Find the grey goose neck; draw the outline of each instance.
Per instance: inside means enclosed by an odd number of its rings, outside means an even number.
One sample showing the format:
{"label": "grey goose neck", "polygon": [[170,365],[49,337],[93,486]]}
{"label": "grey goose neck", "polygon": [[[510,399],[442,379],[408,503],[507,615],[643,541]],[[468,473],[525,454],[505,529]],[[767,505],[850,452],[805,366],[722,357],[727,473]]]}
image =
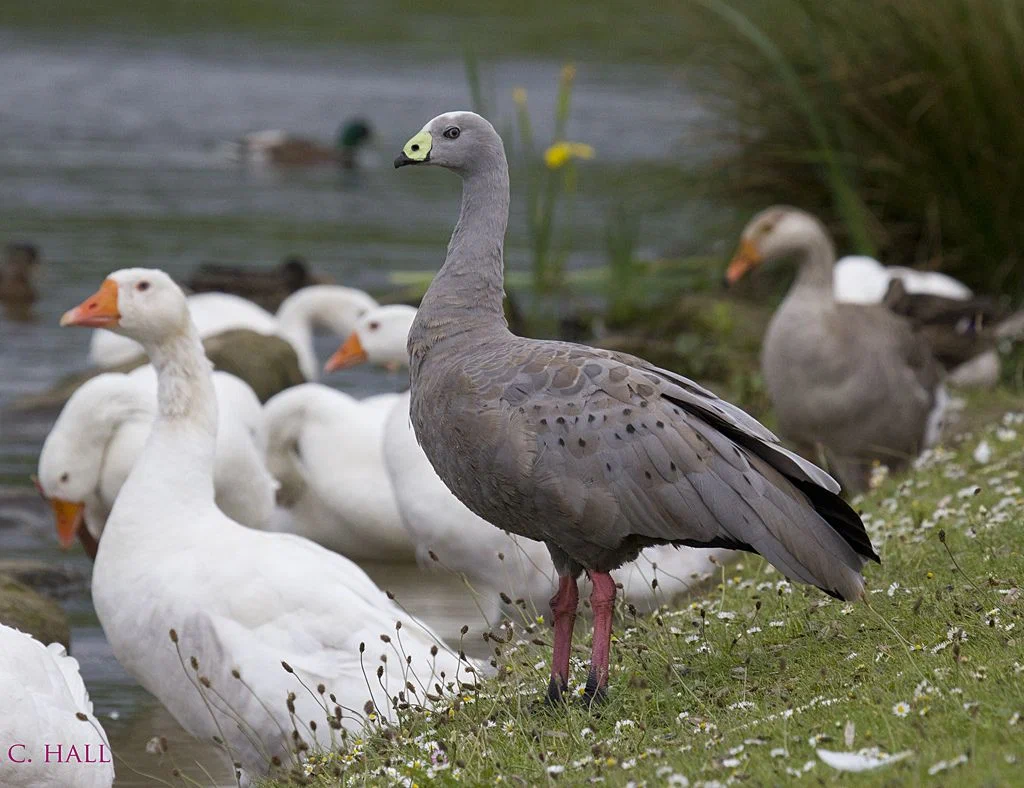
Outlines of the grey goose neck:
{"label": "grey goose neck", "polygon": [[806,292],[813,292],[816,298],[831,301],[833,300],[833,283],[835,254],[834,247],[826,231],[822,227],[820,232],[808,237],[796,253],[798,272],[791,293]]}
{"label": "grey goose neck", "polygon": [[409,336],[409,348],[425,351],[469,332],[508,330],[503,310],[503,242],[507,226],[510,200],[508,165],[501,144],[488,149],[490,155],[471,170],[462,172],[463,188],[460,215],[449,243],[445,261],[423,298]]}

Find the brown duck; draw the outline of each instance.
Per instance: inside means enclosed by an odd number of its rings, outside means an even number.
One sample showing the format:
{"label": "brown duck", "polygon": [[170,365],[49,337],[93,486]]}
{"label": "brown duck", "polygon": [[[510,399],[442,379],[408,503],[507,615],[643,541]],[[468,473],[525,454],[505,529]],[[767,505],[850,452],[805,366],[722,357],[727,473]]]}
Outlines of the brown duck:
{"label": "brown duck", "polygon": [[297,256],[289,256],[273,269],[262,269],[253,267],[212,262],[201,262],[187,279],[187,286],[193,293],[210,292],[223,292],[249,299],[271,312],[275,312],[287,297],[300,289],[313,285],[329,283],[329,278],[311,273],[305,260]]}
{"label": "brown duck", "polygon": [[0,300],[9,316],[13,319],[25,320],[31,318],[31,307],[38,299],[34,281],[39,262],[39,252],[36,246],[26,243],[11,243],[6,247],[4,260],[0,265]]}
{"label": "brown duck", "polygon": [[559,700],[568,687],[570,646],[578,599],[577,577],[586,570],[593,584],[594,639],[586,699],[603,697],[607,686],[615,584],[609,573],[650,545],[663,544],[735,548],[760,553],[793,580],[811,584],[840,599],[855,600],[863,594],[862,564],[878,559],[858,515],[839,497],[839,485],[822,470],[781,446],[774,435],[747,414],[691,381],[632,356],[565,342],[524,339],[509,332],[503,312],[503,244],[509,209],[509,175],[501,138],[487,121],[471,112],[452,112],[433,119],[407,143],[394,165],[442,166],[463,178],[462,208],[444,263],[423,299],[409,336],[412,423],[418,440],[441,479],[476,514],[511,533],[546,542],[560,579],[553,599],[554,651],[548,698]]}

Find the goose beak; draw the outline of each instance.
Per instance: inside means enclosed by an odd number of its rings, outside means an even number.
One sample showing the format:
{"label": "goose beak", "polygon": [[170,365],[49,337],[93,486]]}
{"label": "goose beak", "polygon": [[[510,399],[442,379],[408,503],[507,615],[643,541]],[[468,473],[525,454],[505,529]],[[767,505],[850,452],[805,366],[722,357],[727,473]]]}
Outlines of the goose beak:
{"label": "goose beak", "polygon": [[415,164],[421,164],[429,162],[432,143],[431,133],[422,130],[408,141],[394,161],[394,168]]}
{"label": "goose beak", "polygon": [[73,545],[84,522],[84,504],[65,501],[58,499],[51,499],[50,503],[54,513],[59,544],[62,548],[67,549]]}
{"label": "goose beak", "polygon": [[761,264],[762,260],[760,253],[751,241],[743,239],[737,252],[731,261],[726,271],[725,278],[727,285],[733,285],[743,277],[747,272]]}
{"label": "goose beak", "polygon": [[343,344],[325,364],[324,371],[328,373],[358,365],[367,361],[368,356],[361,344],[357,333],[353,332]]}
{"label": "goose beak", "polygon": [[78,306],[68,311],[62,316],[60,323],[61,327],[72,326],[100,328],[108,328],[116,325],[120,317],[118,305],[118,286],[112,279],[106,279],[96,293],[87,299]]}

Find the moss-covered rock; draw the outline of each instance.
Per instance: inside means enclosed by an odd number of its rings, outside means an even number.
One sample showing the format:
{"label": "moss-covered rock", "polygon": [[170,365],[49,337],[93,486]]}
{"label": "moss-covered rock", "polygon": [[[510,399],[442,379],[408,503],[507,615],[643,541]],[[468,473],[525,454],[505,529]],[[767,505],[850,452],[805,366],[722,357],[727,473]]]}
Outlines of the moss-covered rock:
{"label": "moss-covered rock", "polygon": [[285,340],[277,336],[259,334],[249,330],[240,329],[226,332],[204,340],[204,347],[208,356],[213,362],[216,369],[231,373],[244,380],[252,387],[262,403],[286,388],[305,383],[294,348]]}
{"label": "moss-covered rock", "polygon": [[73,566],[47,561],[24,558],[13,558],[0,560],[0,576],[4,576],[52,599],[61,599],[86,593],[89,587],[89,577]]}
{"label": "moss-covered rock", "polygon": [[60,605],[36,592],[6,575],[0,575],[0,623],[13,627],[30,634],[43,643],[58,642],[70,648],[70,626],[66,615]]}

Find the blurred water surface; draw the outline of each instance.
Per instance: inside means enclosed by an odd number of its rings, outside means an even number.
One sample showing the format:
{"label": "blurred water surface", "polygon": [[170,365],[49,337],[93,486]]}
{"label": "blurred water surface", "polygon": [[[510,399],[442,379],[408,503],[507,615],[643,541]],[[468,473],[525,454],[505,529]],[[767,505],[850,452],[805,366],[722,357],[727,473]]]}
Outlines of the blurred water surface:
{"label": "blurred water surface", "polygon": [[[63,375],[86,366],[87,332],[57,328],[58,315],[91,293],[108,271],[125,266],[160,267],[181,278],[201,259],[272,265],[289,252],[301,254],[340,283],[380,289],[395,270],[435,270],[457,211],[458,179],[438,172],[393,172],[392,154],[435,113],[471,104],[461,60],[439,46],[418,48],[319,48],[212,37],[145,39],[91,34],[47,36],[0,30],[0,242],[27,240],[40,244],[44,258],[35,323],[0,322],[0,555],[67,562],[88,573],[89,563],[80,553],[59,554],[46,513],[27,485],[54,413],[13,415],[3,409],[18,397],[43,390]],[[574,212],[574,266],[599,260],[607,210],[629,188],[644,192],[629,176],[637,168],[676,167],[699,152],[685,147],[686,133],[701,114],[684,100],[677,74],[669,69],[591,63],[579,69],[569,135],[598,149],[592,177]],[[134,767],[167,775],[143,750],[151,735],[168,735],[177,764],[202,781],[198,759],[221,781],[229,779],[208,747],[192,743],[165,713],[114,661],[87,598],[70,599],[75,654],[119,756]],[[239,167],[225,156],[225,143],[250,130],[278,127],[331,142],[341,121],[355,114],[370,118],[377,137],[359,172],[340,174],[329,167],[286,173]],[[486,64],[485,81],[498,127],[511,128],[511,87],[526,87],[540,139],[547,138],[560,62],[519,59]],[[480,629],[471,601],[453,580],[424,577],[409,568],[376,567],[371,572],[402,598],[403,588],[429,622],[451,634],[465,621]],[[645,216],[645,233],[667,247],[689,238],[689,224],[677,210]],[[360,369],[328,381],[358,394],[403,388],[401,376]],[[514,199],[508,256],[511,267],[525,266],[522,201]],[[152,780],[121,765],[118,785],[150,785]],[[335,340],[322,337],[317,346],[323,358]]]}

